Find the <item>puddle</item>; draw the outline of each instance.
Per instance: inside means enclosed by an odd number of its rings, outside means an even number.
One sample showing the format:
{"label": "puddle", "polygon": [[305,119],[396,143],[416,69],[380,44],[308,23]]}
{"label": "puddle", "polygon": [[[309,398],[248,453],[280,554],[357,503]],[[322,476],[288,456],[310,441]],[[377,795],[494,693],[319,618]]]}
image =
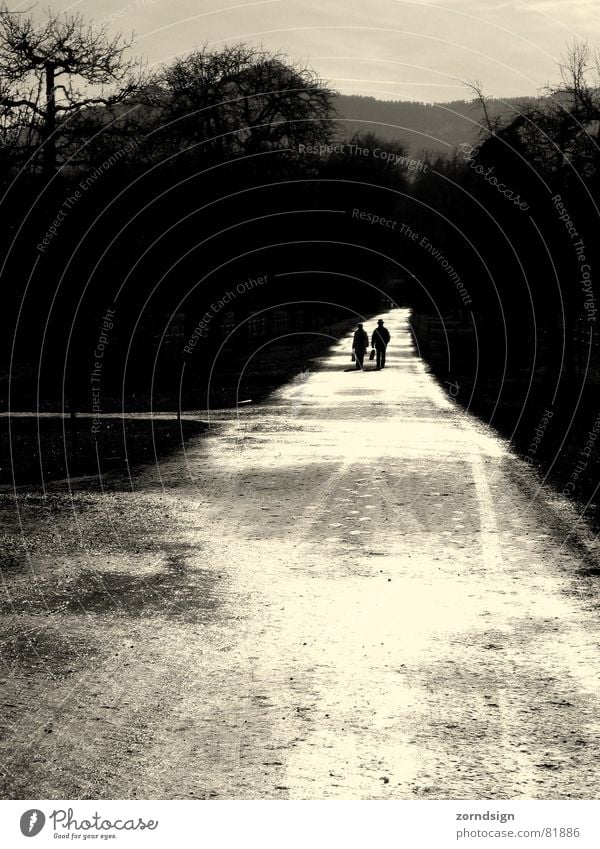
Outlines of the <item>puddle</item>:
{"label": "puddle", "polygon": [[70,613],[93,615],[109,614],[133,617],[153,617],[182,618],[193,621],[204,617],[217,608],[219,601],[217,594],[220,582],[212,571],[200,569],[186,570],[184,558],[172,555],[167,561],[165,568],[154,573],[134,574],[123,571],[109,570],[94,572],[88,570],[84,571],[74,579],[64,579],[59,583],[51,583],[47,580],[36,582],[35,591],[26,596],[21,592],[18,597],[10,599],[11,613],[44,614]]}

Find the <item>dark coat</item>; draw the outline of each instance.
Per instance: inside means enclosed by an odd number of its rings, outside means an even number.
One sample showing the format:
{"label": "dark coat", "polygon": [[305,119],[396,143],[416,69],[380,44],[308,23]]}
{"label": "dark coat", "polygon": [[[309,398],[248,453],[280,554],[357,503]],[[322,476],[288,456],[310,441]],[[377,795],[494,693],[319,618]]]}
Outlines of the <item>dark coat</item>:
{"label": "dark coat", "polygon": [[355,333],[353,339],[353,349],[359,351],[365,351],[368,346],[369,342],[367,333],[363,330],[358,329]]}
{"label": "dark coat", "polygon": [[372,346],[376,348],[385,348],[389,342],[391,337],[389,331],[383,326],[378,326],[374,331],[372,335]]}

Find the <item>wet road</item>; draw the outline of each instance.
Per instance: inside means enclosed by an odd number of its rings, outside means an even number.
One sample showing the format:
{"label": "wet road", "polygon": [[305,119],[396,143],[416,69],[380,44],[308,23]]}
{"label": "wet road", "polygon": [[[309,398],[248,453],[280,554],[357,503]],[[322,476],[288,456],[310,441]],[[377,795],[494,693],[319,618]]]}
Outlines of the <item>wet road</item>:
{"label": "wet road", "polygon": [[56,485],[45,496],[20,492],[18,515],[4,493],[4,612],[1,753],[3,795],[15,798],[598,798],[600,632],[595,571],[583,549],[565,541],[574,517],[544,491],[537,494],[533,475],[492,432],[450,402],[413,353],[405,311],[395,310],[385,318],[392,335],[389,368],[351,373],[348,340],[333,348],[316,372],[297,378],[261,406],[214,414],[210,436],[191,442],[186,451],[135,478],[135,494],[114,486],[104,492]]}

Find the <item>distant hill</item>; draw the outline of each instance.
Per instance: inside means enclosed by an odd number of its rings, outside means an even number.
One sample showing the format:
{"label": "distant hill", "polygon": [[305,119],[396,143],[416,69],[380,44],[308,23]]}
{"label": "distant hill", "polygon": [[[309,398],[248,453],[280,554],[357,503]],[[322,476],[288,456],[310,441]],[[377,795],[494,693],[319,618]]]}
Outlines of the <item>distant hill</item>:
{"label": "distant hill", "polygon": [[[357,131],[373,132],[385,139],[406,141],[414,155],[423,150],[434,154],[450,152],[452,146],[465,142],[473,143],[477,140],[479,129],[478,122],[482,120],[481,108],[477,103],[461,100],[444,103],[429,104],[409,101],[382,101],[375,98],[355,95],[336,95],[334,103],[340,119],[340,135],[348,136]],[[519,111],[521,105],[532,102],[534,98],[523,97],[488,101],[490,115],[509,114]]]}

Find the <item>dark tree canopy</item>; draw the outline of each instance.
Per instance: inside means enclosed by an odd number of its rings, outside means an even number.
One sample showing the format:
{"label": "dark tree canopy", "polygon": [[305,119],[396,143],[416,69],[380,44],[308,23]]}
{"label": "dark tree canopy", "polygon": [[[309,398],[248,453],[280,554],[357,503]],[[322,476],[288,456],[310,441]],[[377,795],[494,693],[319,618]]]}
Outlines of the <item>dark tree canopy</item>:
{"label": "dark tree canopy", "polygon": [[204,151],[222,160],[274,149],[296,148],[299,143],[316,144],[330,141],[333,131],[331,119],[333,93],[310,69],[290,64],[280,55],[266,52],[247,44],[236,44],[217,51],[203,48],[177,60],[158,76],[151,100],[158,113],[160,127],[155,133],[155,144],[184,149],[200,143]]}

